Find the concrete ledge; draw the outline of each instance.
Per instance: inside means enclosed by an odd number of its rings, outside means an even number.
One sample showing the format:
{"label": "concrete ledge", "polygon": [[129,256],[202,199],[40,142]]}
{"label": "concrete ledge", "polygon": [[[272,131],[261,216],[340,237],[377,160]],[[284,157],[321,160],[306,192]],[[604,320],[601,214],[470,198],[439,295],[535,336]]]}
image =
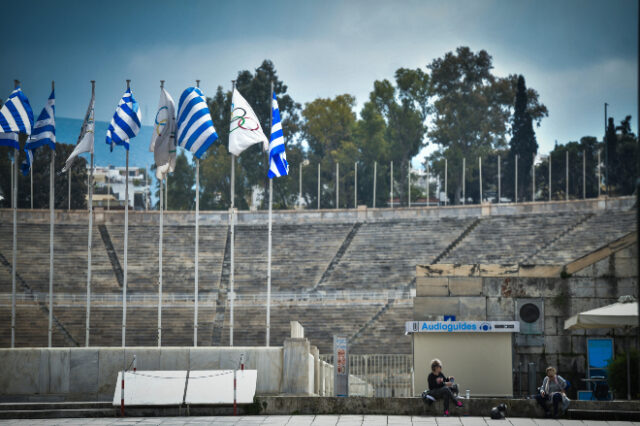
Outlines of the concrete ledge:
{"label": "concrete ledge", "polygon": [[[265,397],[257,397],[253,409],[258,409],[255,414],[268,415],[315,414],[361,414],[441,416],[444,410],[441,401],[429,405],[420,398],[381,398],[351,397],[347,398],[333,397],[290,397],[269,396]],[[544,417],[544,413],[533,399],[481,398],[472,398],[465,401],[463,408],[450,408],[452,416],[490,416],[490,409],[502,403],[507,404],[507,417]],[[572,401],[566,417],[585,419],[600,418],[605,414],[607,419],[629,418],[630,413],[636,420],[640,415],[640,401]]]}
{"label": "concrete ledge", "polygon": [[[443,409],[441,400],[429,406],[419,398],[314,397],[265,396],[256,398],[254,404],[238,406],[238,415],[341,415],[350,414],[373,415],[396,415],[441,416]],[[21,418],[105,417],[115,417],[119,415],[119,407],[114,407],[107,403],[85,402],[81,403],[34,403],[24,404],[6,403],[0,404],[0,419]],[[640,400],[603,402],[599,401],[573,401],[565,417],[574,419],[593,420],[637,420],[640,415]],[[491,408],[501,403],[507,404],[507,417],[542,417],[543,413],[533,399],[472,398],[464,401],[464,407],[451,409],[452,416],[489,416]],[[229,405],[199,405],[195,406],[127,406],[124,413],[129,417],[197,416],[233,415],[233,408]]]}
{"label": "concrete ledge", "polygon": [[[467,205],[429,207],[369,208],[360,205],[357,209],[289,210],[277,210],[273,212],[274,223],[298,224],[317,223],[347,223],[398,220],[432,219],[436,220],[443,217],[456,217],[460,218],[499,215],[527,214],[584,211],[588,210],[599,211],[615,209],[631,209],[636,201],[634,196],[563,201],[499,204]],[[55,224],[88,224],[88,210],[57,210],[55,214]],[[195,211],[169,211],[164,213],[164,222],[166,226],[186,225],[194,226]],[[108,225],[123,224],[124,218],[124,210],[107,210],[94,209],[95,225],[104,224]],[[227,226],[229,221],[228,211],[200,211],[200,226]],[[18,209],[18,223],[49,223],[49,210]],[[130,211],[129,220],[130,225],[142,225],[157,226],[159,221],[159,211]],[[238,211],[236,218],[237,224],[266,224],[268,219],[268,210]],[[0,209],[0,223],[12,223],[12,209]]]}

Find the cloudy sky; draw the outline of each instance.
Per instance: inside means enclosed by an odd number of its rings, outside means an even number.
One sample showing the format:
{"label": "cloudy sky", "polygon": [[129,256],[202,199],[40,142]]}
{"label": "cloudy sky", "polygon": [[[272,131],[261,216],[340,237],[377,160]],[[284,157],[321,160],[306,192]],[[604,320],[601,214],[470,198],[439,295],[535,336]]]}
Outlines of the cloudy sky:
{"label": "cloudy sky", "polygon": [[207,1],[41,1],[23,0],[4,3],[0,31],[3,61],[0,67],[0,95],[6,98],[12,89],[14,77],[19,79],[35,110],[40,111],[48,94],[51,80],[56,80],[57,116],[82,118],[90,97],[90,79],[96,79],[96,119],[109,120],[129,78],[148,125],[152,121],[158,99],[159,79],[165,79],[167,88],[176,99],[182,90],[199,78],[205,94],[213,94],[218,84],[228,88],[239,70],[253,70],[266,58],[271,59],[294,100],[304,104],[318,97],[331,97],[343,93],[353,94],[361,107],[376,79],[391,78],[398,67],[424,67],[434,59],[462,45],[486,50],[493,56],[496,75],[523,73],[529,86],[538,90],[550,113],[536,133],[543,153],[550,151],[556,138],[560,144],[587,135],[603,135],[603,102],[610,103],[609,113],[619,120],[629,113],[637,123],[638,2],[634,0],[553,0],[349,1],[253,1],[237,2]]}

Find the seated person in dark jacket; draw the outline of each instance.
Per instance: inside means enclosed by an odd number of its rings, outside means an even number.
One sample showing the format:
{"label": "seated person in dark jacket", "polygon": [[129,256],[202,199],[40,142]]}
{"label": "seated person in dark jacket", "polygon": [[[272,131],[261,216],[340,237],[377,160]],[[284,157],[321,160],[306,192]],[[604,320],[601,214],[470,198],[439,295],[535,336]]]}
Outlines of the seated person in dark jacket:
{"label": "seated person in dark jacket", "polygon": [[457,407],[462,407],[462,402],[456,398],[452,390],[454,377],[445,377],[442,372],[442,362],[438,359],[431,360],[431,372],[428,377],[429,394],[436,399],[443,399],[445,412],[444,413],[445,417],[449,415],[449,401],[453,400]]}

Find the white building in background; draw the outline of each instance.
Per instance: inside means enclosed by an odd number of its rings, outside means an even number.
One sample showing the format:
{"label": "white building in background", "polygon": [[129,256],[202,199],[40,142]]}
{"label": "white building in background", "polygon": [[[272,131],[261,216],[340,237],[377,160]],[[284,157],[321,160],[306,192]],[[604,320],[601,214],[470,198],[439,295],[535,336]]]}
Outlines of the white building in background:
{"label": "white building in background", "polygon": [[[125,204],[126,168],[122,167],[108,166],[110,167],[94,167],[94,179],[96,190],[94,191],[93,200],[94,207],[115,208],[123,208]],[[148,172],[145,168],[129,167],[128,202],[130,208],[143,210],[150,207],[150,186],[148,178]]]}

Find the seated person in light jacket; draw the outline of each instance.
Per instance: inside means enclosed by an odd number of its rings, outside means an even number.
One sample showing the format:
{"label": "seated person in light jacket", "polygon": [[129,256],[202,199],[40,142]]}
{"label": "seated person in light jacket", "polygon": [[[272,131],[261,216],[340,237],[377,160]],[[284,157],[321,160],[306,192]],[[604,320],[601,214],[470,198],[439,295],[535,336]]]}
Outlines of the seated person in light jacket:
{"label": "seated person in light jacket", "polygon": [[462,402],[456,398],[452,390],[454,377],[446,377],[442,372],[442,362],[438,359],[431,360],[431,372],[428,377],[429,395],[436,399],[443,399],[444,405],[444,415],[449,416],[449,401],[453,400],[457,407],[462,407]]}
{"label": "seated person in light jacket", "polygon": [[542,385],[539,389],[539,393],[535,397],[539,404],[544,410],[547,417],[551,417],[550,405],[553,405],[553,416],[557,418],[559,406],[562,413],[568,408],[570,401],[565,393],[565,388],[568,386],[566,380],[557,374],[554,367],[549,366],[546,370],[546,376],[543,381]]}

